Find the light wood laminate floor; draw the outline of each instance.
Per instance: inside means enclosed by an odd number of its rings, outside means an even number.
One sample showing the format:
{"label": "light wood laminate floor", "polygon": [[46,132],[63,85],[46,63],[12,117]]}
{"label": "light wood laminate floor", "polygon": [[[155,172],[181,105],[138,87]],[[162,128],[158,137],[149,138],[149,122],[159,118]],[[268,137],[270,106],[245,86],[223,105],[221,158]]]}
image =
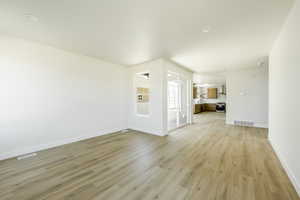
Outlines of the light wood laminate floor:
{"label": "light wood laminate floor", "polygon": [[119,133],[107,135],[39,152],[38,156],[23,160],[10,159],[0,162],[0,200],[40,200],[44,199],[53,200],[65,199],[72,200],[147,200],[151,199],[172,200],[288,200],[299,199],[266,138],[267,130],[265,129],[238,127],[225,125],[223,113],[204,113],[197,116],[193,125],[173,131],[168,137],[160,137],[139,133],[134,131],[124,134]]}

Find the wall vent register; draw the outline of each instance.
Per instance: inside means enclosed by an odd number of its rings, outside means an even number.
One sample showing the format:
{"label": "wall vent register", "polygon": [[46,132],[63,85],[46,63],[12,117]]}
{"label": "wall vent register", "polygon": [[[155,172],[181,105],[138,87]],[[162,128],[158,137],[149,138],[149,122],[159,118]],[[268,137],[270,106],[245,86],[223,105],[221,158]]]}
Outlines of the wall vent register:
{"label": "wall vent register", "polygon": [[234,125],[238,126],[253,127],[254,126],[254,122],[250,121],[243,121],[235,120],[234,123]]}

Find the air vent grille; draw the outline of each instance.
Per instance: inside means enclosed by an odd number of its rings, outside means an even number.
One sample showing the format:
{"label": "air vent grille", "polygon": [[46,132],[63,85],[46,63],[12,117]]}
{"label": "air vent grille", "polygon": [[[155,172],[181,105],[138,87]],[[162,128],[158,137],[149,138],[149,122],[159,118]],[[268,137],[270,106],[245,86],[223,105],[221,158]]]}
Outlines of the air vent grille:
{"label": "air vent grille", "polygon": [[254,126],[254,122],[250,121],[246,121],[236,120],[234,121],[234,125],[238,126],[253,127]]}

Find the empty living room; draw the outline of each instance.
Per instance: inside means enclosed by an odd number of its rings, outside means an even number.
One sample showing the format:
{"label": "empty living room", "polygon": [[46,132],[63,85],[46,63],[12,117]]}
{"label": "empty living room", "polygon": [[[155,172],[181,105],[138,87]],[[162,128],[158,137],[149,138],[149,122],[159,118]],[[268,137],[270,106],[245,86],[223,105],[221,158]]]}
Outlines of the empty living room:
{"label": "empty living room", "polygon": [[300,89],[300,0],[98,0],[0,0],[0,200],[186,200],[300,200]]}

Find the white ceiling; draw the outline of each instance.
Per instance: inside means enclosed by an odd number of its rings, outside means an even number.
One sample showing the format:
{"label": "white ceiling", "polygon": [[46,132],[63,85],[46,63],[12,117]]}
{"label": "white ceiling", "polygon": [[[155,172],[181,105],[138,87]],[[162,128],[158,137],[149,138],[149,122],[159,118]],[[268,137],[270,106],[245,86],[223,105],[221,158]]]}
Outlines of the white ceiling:
{"label": "white ceiling", "polygon": [[[162,57],[170,59],[197,72],[207,72],[222,71],[233,68],[255,66],[262,57],[266,57],[294,0],[178,0],[39,0],[0,0],[0,33],[9,34],[31,40],[42,42],[53,46],[104,59],[116,63],[127,65],[135,64]],[[26,14],[31,14],[38,18],[37,22],[33,19],[29,20]],[[210,33],[203,33],[202,29],[210,29]]]}

